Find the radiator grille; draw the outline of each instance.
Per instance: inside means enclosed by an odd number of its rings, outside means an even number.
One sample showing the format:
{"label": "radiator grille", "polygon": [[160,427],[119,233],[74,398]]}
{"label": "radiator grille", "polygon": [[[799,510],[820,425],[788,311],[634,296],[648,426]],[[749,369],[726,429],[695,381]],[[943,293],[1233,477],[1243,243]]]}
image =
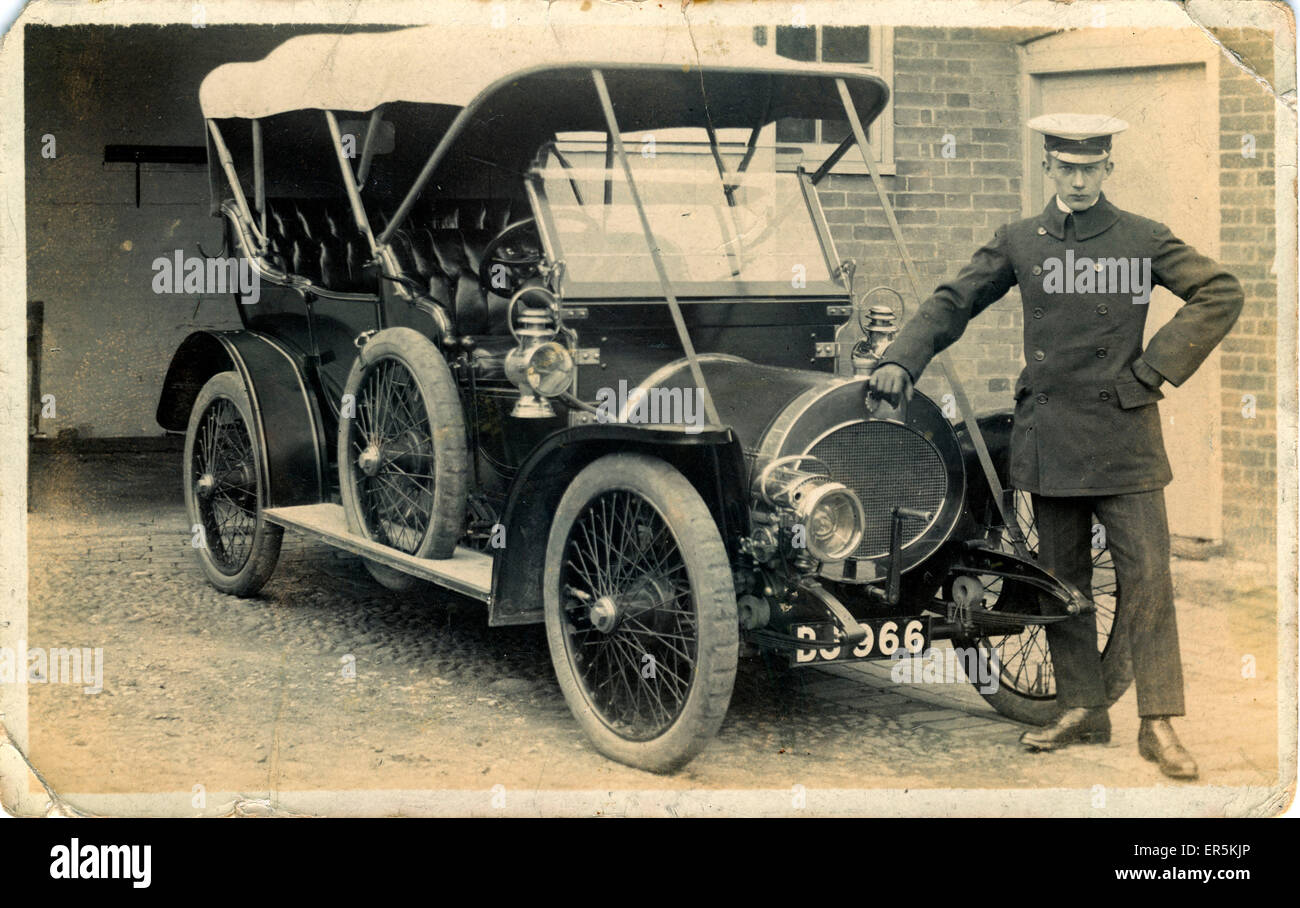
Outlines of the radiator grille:
{"label": "radiator grille", "polygon": [[[890,511],[895,505],[937,513],[942,507],[947,486],[947,471],[936,448],[917,433],[897,424],[880,421],[862,421],[845,425],[822,438],[808,452],[826,464],[832,477],[852,489],[860,498],[866,518],[863,541],[851,557],[857,559],[882,557],[889,553]],[[918,519],[905,519],[903,523],[903,542],[905,546],[921,536],[928,524]]]}

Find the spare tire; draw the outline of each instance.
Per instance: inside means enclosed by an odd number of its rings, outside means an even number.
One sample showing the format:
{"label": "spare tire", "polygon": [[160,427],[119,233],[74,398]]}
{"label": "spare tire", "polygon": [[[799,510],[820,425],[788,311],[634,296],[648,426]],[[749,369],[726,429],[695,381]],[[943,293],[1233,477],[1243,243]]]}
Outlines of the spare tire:
{"label": "spare tire", "polygon": [[[1044,625],[1025,626],[1019,634],[953,638],[952,646],[977,654],[980,664],[998,665],[996,684],[971,680],[981,695],[997,712],[1016,721],[1041,726],[1051,723],[1063,710],[1058,701],[1053,664]],[[1089,598],[1094,602],[1103,683],[1106,691],[1106,706],[1114,705],[1133,683],[1131,657],[1124,624],[1119,620],[1122,603],[1110,548],[1093,551],[1093,580]],[[1037,556],[1038,532],[1030,494],[1022,490],[1013,491],[1014,514],[1030,552]],[[988,577],[983,608],[996,609],[1003,581]],[[991,529],[993,544],[1010,552],[1014,550],[1004,526]],[[992,528],[1001,518],[990,513],[987,521]]]}
{"label": "spare tire", "polygon": [[[465,425],[458,390],[446,361],[434,343],[414,329],[399,327],[381,330],[364,343],[350,371],[343,396],[339,422],[338,457],[341,496],[350,531],[416,557],[434,559],[451,557],[462,535],[467,501],[468,461]],[[384,566],[367,561],[371,573],[384,585],[401,590],[413,588],[421,581]]]}

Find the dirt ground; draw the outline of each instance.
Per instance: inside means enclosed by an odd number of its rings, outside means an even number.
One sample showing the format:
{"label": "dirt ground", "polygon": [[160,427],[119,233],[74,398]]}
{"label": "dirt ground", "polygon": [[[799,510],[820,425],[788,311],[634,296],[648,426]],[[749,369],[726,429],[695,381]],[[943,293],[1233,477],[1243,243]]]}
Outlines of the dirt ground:
{"label": "dirt ground", "polygon": [[[1116,732],[1109,746],[1074,747],[1055,754],[1027,754],[1016,743],[1023,727],[995,715],[968,684],[899,685],[889,680],[888,664],[776,673],[761,662],[743,663],[728,717],[715,742],[683,771],[667,778],[611,763],[591,748],[568,711],[554,678],[542,628],[488,628],[482,605],[432,588],[415,597],[391,593],[371,581],[356,558],[287,534],[279,570],[258,598],[225,597],[206,584],[193,558],[181,500],[179,454],[172,452],[61,454],[32,461],[35,509],[29,516],[29,646],[103,647],[103,691],[90,694],[70,684],[29,684],[29,759],[50,787],[76,805],[79,794],[151,792],[188,800],[195,786],[292,805],[291,792],[360,790],[677,789],[1005,789],[1277,785],[1277,596],[1262,566],[1220,559],[1174,563],[1190,715],[1176,727],[1201,764],[1201,781],[1192,786],[1166,779],[1136,754],[1136,700],[1132,690],[1111,710]],[[1254,677],[1243,677],[1243,657],[1253,657]]]}

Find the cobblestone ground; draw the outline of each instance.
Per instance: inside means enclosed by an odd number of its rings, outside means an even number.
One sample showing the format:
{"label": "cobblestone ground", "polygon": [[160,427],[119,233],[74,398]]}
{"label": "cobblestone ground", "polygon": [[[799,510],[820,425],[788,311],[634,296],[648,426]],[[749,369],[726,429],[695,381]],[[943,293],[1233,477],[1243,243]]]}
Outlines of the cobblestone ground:
{"label": "cobblestone ground", "polygon": [[[488,628],[481,605],[433,589],[405,598],[375,585],[355,558],[287,534],[278,572],[257,599],[222,596],[206,584],[192,556],[179,487],[179,454],[64,455],[33,462],[36,510],[29,515],[29,646],[104,647],[104,690],[90,695],[73,685],[30,685],[30,760],[55,790],[63,792],[189,792],[196,783],[211,791],[271,792],[330,789],[561,789],[708,788],[1013,788],[1174,785],[1135,753],[1136,707],[1131,690],[1112,711],[1116,734],[1110,746],[1073,747],[1057,754],[1026,754],[1016,742],[1024,727],[993,714],[969,684],[896,684],[885,662],[781,673],[757,661],[743,663],[727,719],[716,741],[680,774],[664,779],[611,763],[591,749],[562,700],[540,628]],[[1273,785],[1277,777],[1276,596],[1261,566],[1222,560],[1175,563],[1190,714],[1178,727],[1202,765],[1202,785]],[[1254,656],[1255,677],[1242,678],[1243,656]],[[355,679],[344,678],[344,658],[355,659]]]}

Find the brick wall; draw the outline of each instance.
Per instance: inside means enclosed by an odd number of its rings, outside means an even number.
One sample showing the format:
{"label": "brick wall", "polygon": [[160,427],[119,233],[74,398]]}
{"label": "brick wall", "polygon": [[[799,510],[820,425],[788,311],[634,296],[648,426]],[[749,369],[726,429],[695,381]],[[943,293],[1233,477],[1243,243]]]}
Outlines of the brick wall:
{"label": "brick wall", "polygon": [[[1031,33],[1016,29],[980,29],[896,28],[894,35],[894,101],[896,175],[883,179],[926,294],[961,268],[979,246],[991,239],[997,226],[1020,218],[1023,171],[1016,45]],[[908,318],[920,303],[913,298],[879,201],[866,176],[834,175],[823,184],[822,198],[841,255],[857,259],[860,291],[887,283],[906,297]],[[1012,383],[1022,367],[1020,294],[1014,290],[973,323],[951,352],[977,412],[1010,407]],[[920,389],[940,397],[948,390],[937,368],[926,372]]]}
{"label": "brick wall", "polygon": [[[1269,92],[1225,58],[1220,67],[1220,146],[1221,262],[1240,278],[1246,293],[1246,304],[1238,323],[1221,347],[1225,538],[1237,552],[1258,556],[1262,548],[1276,545],[1276,523],[1272,505],[1276,487],[1276,411],[1277,399],[1276,326],[1277,286],[1272,272],[1275,244],[1274,207],[1274,102]],[[1239,29],[1216,31],[1216,36],[1270,82],[1273,74],[1272,42],[1268,33]],[[1244,395],[1254,396],[1255,418],[1244,416]],[[1254,157],[1243,154],[1243,136],[1254,136]]]}

